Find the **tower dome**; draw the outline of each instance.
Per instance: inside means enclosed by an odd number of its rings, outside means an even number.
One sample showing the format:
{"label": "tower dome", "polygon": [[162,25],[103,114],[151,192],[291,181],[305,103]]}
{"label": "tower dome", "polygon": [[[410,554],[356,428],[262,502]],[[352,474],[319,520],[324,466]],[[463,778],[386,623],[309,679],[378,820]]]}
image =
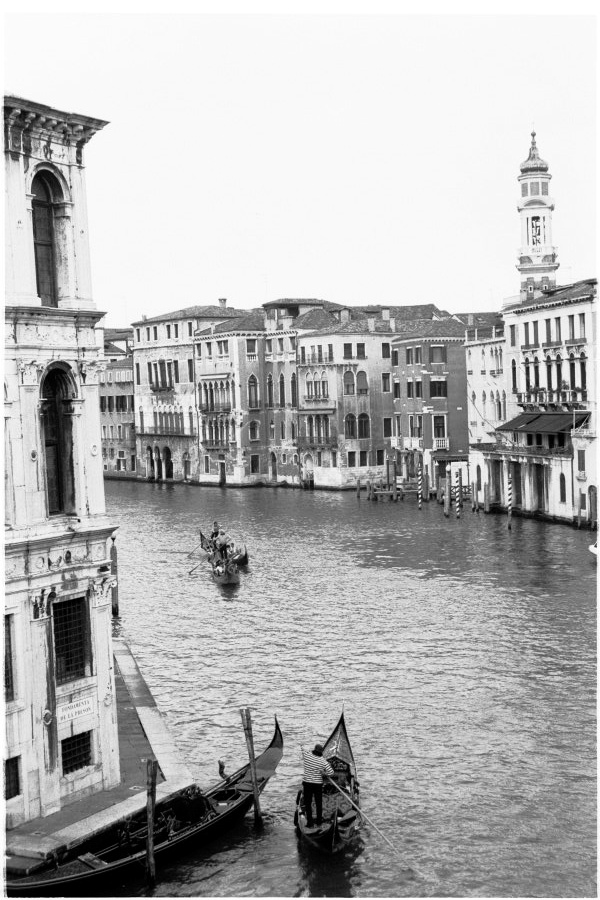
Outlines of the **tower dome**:
{"label": "tower dome", "polygon": [[541,172],[547,172],[549,167],[547,162],[540,158],[535,138],[537,133],[533,130],[531,134],[532,138],[528,159],[521,164],[520,169],[521,173],[527,174]]}

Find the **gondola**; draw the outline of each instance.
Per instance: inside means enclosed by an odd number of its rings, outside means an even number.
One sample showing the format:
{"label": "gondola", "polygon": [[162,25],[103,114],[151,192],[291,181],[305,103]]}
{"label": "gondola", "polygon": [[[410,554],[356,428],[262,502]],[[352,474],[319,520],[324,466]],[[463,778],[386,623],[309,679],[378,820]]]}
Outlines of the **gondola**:
{"label": "gondola", "polygon": [[[249,560],[249,556],[246,544],[242,546],[236,544],[234,551],[230,557],[238,567],[247,567]],[[200,531],[200,546],[208,555],[209,560],[211,560],[215,550],[215,544]]]}
{"label": "gondola", "polygon": [[297,794],[294,820],[298,834],[304,842],[322,852],[332,854],[340,851],[346,846],[358,830],[361,821],[359,791],[355,763],[347,733],[343,711],[332,733],[323,746],[323,755],[334,770],[334,775],[323,784],[323,817],[321,825],[308,829],[302,788]]}
{"label": "gondola", "polygon": [[[26,876],[16,874],[9,856],[6,868],[6,891],[9,896],[62,896],[67,895],[88,896],[86,890],[101,888],[104,896],[109,896],[106,886],[124,877],[143,879],[145,874],[147,829],[145,810],[118,823],[93,839],[44,861],[31,860],[33,867]],[[166,855],[185,845],[202,849],[211,838],[226,830],[243,817],[255,801],[249,763],[230,776],[223,779],[205,792],[195,785],[156,805],[154,836],[155,857]],[[256,759],[258,785],[260,793],[274,774],[283,754],[283,737],[276,718],[275,731],[269,746]]]}
{"label": "gondola", "polygon": [[210,559],[213,579],[219,584],[238,584],[240,579],[238,567],[233,559],[222,560],[215,556]]}

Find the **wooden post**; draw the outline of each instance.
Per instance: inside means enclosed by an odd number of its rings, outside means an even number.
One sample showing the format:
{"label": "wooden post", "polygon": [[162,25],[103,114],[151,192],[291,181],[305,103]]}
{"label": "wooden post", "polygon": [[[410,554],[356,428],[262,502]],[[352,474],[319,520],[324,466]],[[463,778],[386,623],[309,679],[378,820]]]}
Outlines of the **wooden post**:
{"label": "wooden post", "polygon": [[360,478],[357,478],[356,494],[358,499],[360,499],[360,493],[361,489]]}
{"label": "wooden post", "polygon": [[426,468],[423,473],[423,498],[425,502],[429,502],[430,498],[429,485],[429,474]]}
{"label": "wooden post", "polygon": [[254,797],[255,825],[262,828],[262,816],[260,808],[259,792],[255,757],[252,731],[251,714],[249,708],[240,709],[245,734],[249,757]]}
{"label": "wooden post", "polygon": [[[111,574],[116,577],[118,575],[117,552],[114,535],[111,539],[112,542],[110,551],[111,567]],[[111,588],[112,598],[111,602],[112,606],[112,616],[119,617],[119,607],[118,582]]]}
{"label": "wooden post", "polygon": [[472,512],[478,511],[478,501],[476,487],[476,483],[472,481],[471,486],[471,500]]}
{"label": "wooden post", "polygon": [[153,887],[155,883],[156,877],[154,848],[154,824],[156,793],[156,784],[158,764],[156,760],[147,759],[147,834],[146,861],[147,881],[149,886]]}
{"label": "wooden post", "polygon": [[451,482],[451,467],[449,463],[446,468],[445,490],[444,499],[444,515],[448,518],[450,514],[451,496],[452,489]]}
{"label": "wooden post", "polygon": [[439,504],[443,503],[442,490],[442,478],[438,473],[436,481],[436,499]]}
{"label": "wooden post", "polygon": [[510,474],[508,475],[507,492],[507,506],[508,526],[508,530],[511,530],[512,526],[512,478]]}
{"label": "wooden post", "polygon": [[366,482],[366,498],[367,500],[371,500],[371,483],[368,479]]}
{"label": "wooden post", "polygon": [[589,494],[590,508],[589,512],[590,520],[590,526],[592,530],[597,530],[597,501],[596,494],[593,490]]}
{"label": "wooden post", "polygon": [[397,502],[398,496],[398,492],[396,475],[395,464],[394,466],[394,478],[392,488],[392,499],[396,502]]}
{"label": "wooden post", "polygon": [[421,510],[422,506],[422,468],[419,464],[418,471],[418,509]]}
{"label": "wooden post", "polygon": [[456,474],[455,496],[455,500],[456,518],[459,520],[462,501],[461,492],[461,473],[459,468]]}
{"label": "wooden post", "polygon": [[490,510],[489,491],[489,487],[488,483],[485,483],[483,488],[484,492],[484,512],[489,514]]}
{"label": "wooden post", "polygon": [[390,461],[389,456],[386,456],[386,490],[390,490],[391,486],[390,475]]}
{"label": "wooden post", "polygon": [[458,473],[458,487],[459,501],[461,510],[463,506],[463,487],[462,474],[462,470],[463,469],[459,468]]}
{"label": "wooden post", "polygon": [[578,498],[578,506],[577,525],[578,530],[581,528],[582,508],[582,493],[579,489]]}

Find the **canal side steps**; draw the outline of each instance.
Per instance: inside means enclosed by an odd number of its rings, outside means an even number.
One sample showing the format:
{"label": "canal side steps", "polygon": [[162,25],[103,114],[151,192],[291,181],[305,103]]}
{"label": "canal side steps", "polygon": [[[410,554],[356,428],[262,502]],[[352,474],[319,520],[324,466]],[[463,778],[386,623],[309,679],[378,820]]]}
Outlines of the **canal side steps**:
{"label": "canal side steps", "polygon": [[161,775],[156,787],[156,802],[167,800],[196,783],[167,729],[165,722],[125,640],[113,638],[121,773],[121,783],[111,789],[95,793],[67,805],[54,814],[37,818],[6,832],[6,868],[9,873],[24,875],[34,871],[57,853],[78,846],[120,821],[146,808],[147,796],[145,785],[145,759],[153,757],[157,760]]}

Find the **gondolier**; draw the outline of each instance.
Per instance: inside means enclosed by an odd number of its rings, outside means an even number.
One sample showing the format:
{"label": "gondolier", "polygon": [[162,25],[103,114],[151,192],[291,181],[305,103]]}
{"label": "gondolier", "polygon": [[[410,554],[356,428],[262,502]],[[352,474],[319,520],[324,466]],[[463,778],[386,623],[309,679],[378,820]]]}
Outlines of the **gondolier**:
{"label": "gondolier", "polygon": [[308,828],[313,828],[312,801],[314,796],[316,811],[316,824],[318,828],[322,825],[323,780],[324,776],[334,776],[334,770],[323,756],[323,748],[322,744],[316,744],[312,752],[304,748],[301,748],[304,769],[303,784],[304,801]]}

